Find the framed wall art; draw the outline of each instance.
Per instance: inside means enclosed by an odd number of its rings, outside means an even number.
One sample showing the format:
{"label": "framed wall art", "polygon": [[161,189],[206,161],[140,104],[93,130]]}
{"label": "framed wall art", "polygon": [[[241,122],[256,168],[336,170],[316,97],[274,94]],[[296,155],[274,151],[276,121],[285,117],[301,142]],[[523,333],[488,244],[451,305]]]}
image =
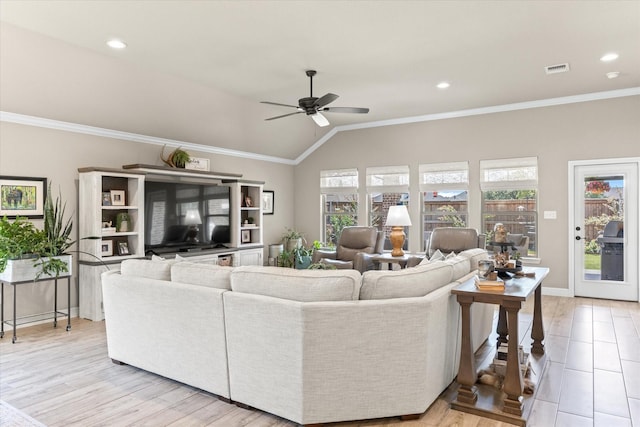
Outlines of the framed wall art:
{"label": "framed wall art", "polygon": [[101,243],[101,254],[103,257],[112,256],[113,254],[113,241],[111,240],[103,240]]}
{"label": "framed wall art", "polygon": [[251,237],[250,230],[242,230],[241,235],[241,243],[250,243],[251,241]]}
{"label": "framed wall art", "polygon": [[262,194],[262,210],[264,215],[273,215],[274,213],[274,191],[265,190]]}
{"label": "framed wall art", "polygon": [[5,216],[9,218],[14,219],[18,216],[36,219],[44,217],[44,202],[46,197],[47,183],[47,178],[18,177],[14,176],[0,176],[0,217]]}
{"label": "framed wall art", "polygon": [[116,206],[123,206],[126,204],[125,201],[125,191],[123,190],[112,190],[110,191],[111,199],[111,205]]}

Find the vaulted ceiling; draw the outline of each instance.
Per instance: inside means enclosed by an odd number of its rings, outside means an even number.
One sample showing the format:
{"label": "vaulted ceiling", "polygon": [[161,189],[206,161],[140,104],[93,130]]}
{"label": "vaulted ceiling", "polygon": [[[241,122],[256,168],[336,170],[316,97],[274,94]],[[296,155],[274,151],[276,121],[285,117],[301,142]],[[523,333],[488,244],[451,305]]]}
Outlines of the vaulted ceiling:
{"label": "vaulted ceiling", "polygon": [[[213,147],[293,160],[335,127],[508,104],[640,87],[640,1],[178,1],[29,1],[3,0],[0,4],[0,110]],[[304,113],[268,122],[263,119],[296,110],[258,103],[266,101],[297,105],[298,99],[310,95],[306,69],[319,71],[314,80],[314,97],[330,92],[341,96],[329,106],[370,107],[368,115],[325,113],[332,125],[321,129]],[[568,63],[570,72],[547,75],[544,66]],[[113,37],[126,41],[127,49],[113,50],[104,43]],[[600,58],[609,51],[619,54],[619,59],[605,64]],[[437,89],[437,83],[450,82],[449,89]],[[610,79],[605,74],[617,70],[620,76]]]}

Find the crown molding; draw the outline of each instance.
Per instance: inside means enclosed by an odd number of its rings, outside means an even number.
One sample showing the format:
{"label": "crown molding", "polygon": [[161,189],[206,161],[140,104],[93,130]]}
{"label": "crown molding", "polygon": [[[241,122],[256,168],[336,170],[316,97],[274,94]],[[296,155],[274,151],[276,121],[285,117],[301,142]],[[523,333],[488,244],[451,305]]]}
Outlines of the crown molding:
{"label": "crown molding", "polygon": [[8,112],[0,111],[0,121],[91,135],[153,145],[166,145],[170,147],[179,147],[214,154],[291,165],[298,165],[310,155],[339,132],[423,122],[505,112],[593,101],[640,95],[640,87],[631,88],[531,101],[432,114],[348,125],[336,126],[323,136],[294,160],[242,151],[222,148],[176,140],[156,137],[61,121]]}
{"label": "crown molding", "polygon": [[[562,97],[485,107],[440,113],[371,122],[348,125],[344,125],[335,127],[330,134],[332,136],[339,132],[380,127],[448,119],[521,110],[600,100],[640,95],[640,86],[631,88]],[[295,163],[297,165],[330,138],[322,138],[309,149],[296,158]]]}
{"label": "crown molding", "polygon": [[197,144],[184,141],[156,137],[79,124],[8,112],[0,111],[0,121],[45,128],[109,138],[140,143],[173,147],[215,154],[291,165],[295,165],[294,160],[242,151]]}

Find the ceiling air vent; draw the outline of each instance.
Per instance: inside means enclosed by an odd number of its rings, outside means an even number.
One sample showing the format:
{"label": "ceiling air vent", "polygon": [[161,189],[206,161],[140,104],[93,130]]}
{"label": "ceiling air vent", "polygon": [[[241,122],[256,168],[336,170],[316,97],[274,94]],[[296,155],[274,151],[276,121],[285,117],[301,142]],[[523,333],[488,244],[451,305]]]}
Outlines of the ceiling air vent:
{"label": "ceiling air vent", "polygon": [[568,72],[570,69],[568,62],[563,64],[561,64],[546,66],[545,68],[545,72],[547,75],[552,74]]}

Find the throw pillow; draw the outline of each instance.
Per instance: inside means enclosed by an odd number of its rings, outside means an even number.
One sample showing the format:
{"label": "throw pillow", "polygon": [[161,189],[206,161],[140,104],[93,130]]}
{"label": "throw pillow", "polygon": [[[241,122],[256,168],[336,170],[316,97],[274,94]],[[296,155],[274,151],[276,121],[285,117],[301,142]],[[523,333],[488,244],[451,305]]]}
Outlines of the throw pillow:
{"label": "throw pillow", "polygon": [[450,259],[456,256],[455,252],[452,251],[452,252],[445,256],[444,260]]}
{"label": "throw pillow", "polygon": [[432,261],[444,260],[445,258],[444,254],[438,249],[430,256],[429,260]]}
{"label": "throw pillow", "polygon": [[358,271],[345,269],[339,270],[302,270],[274,267],[245,266],[235,268],[231,274],[231,287],[234,292],[249,293],[303,302],[326,301],[342,301],[357,300],[360,293],[361,275]]}
{"label": "throw pillow", "polygon": [[175,262],[171,268],[171,281],[176,282],[191,284],[222,289],[231,289],[230,282],[230,275],[233,268],[210,264],[187,262]]}

